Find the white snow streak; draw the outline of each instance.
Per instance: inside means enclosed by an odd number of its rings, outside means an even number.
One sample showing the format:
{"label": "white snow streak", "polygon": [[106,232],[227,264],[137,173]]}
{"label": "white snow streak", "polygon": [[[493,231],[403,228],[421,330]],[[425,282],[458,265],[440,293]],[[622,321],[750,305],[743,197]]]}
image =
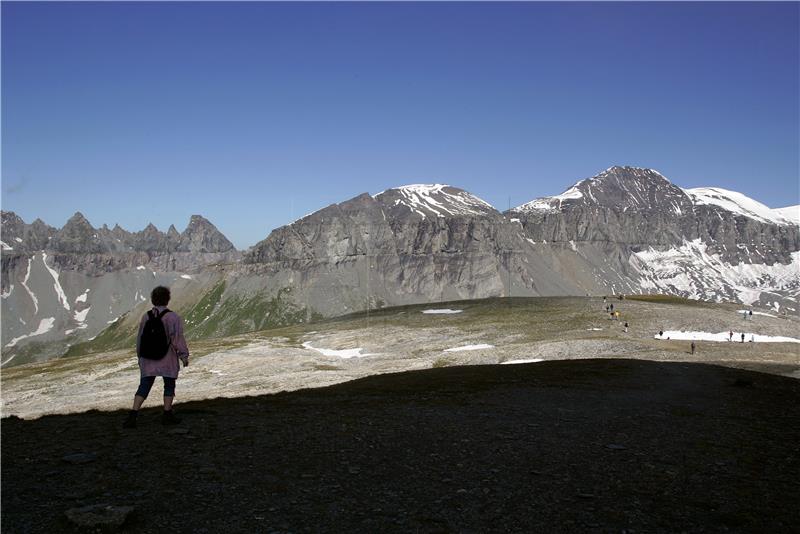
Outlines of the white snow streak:
{"label": "white snow streak", "polygon": [[426,309],[428,310],[424,310],[420,313],[427,314],[453,314],[462,313],[463,311],[464,310],[442,309]]}
{"label": "white snow streak", "polygon": [[4,299],[9,297],[13,291],[14,285],[12,284],[10,284],[7,292],[2,292],[4,293],[0,294],[0,297],[4,298]]}
{"label": "white snow streak", "polygon": [[451,348],[443,350],[446,352],[457,352],[464,351],[481,350],[494,348],[494,346],[489,344],[478,344],[474,345],[469,345],[458,347]]}
{"label": "white snow streak", "polygon": [[34,304],[34,315],[38,314],[38,299],[27,285],[27,281],[29,280],[32,262],[32,258],[28,258],[28,264],[26,274],[23,281],[21,282],[23,287],[24,287],[31,298]]}
{"label": "white snow streak", "polygon": [[539,359],[533,358],[535,359],[518,359],[505,361],[499,363],[503,365],[516,364],[535,363],[544,361],[543,359]]}
{"label": "white snow streak", "polygon": [[54,280],[54,288],[58,296],[59,300],[62,304],[65,310],[70,311],[70,306],[67,298],[61,285],[59,281],[59,276],[58,272],[48,266],[46,262],[47,254],[42,251],[42,261]]}
{"label": "white snow streak", "polygon": [[91,290],[87,288],[84,293],[75,298],[75,303],[82,302],[87,302],[87,300],[88,294]]}

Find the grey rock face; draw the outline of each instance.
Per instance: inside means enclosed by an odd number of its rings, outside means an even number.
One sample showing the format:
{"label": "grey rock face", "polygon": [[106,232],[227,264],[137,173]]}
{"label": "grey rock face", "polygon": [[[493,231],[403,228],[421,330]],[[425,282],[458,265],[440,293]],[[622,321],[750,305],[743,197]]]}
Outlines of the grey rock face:
{"label": "grey rock face", "polygon": [[177,251],[183,252],[206,253],[222,253],[231,251],[235,248],[231,242],[212,224],[206,219],[199,215],[192,215],[189,223],[187,227],[181,235],[177,247]]}

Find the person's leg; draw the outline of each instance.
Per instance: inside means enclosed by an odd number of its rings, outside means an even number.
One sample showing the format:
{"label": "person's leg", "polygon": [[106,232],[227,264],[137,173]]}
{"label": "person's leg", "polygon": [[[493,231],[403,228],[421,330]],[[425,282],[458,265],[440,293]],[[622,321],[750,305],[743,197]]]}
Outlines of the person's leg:
{"label": "person's leg", "polygon": [[176,383],[176,379],[168,377],[163,377],[164,383],[164,395],[163,399],[164,405],[164,411],[171,411],[173,402],[174,400]]}
{"label": "person's leg", "polygon": [[155,380],[155,377],[141,377],[139,386],[135,394],[132,408],[123,424],[124,428],[135,428],[138,412],[149,393]]}
{"label": "person's leg", "polygon": [[164,377],[164,411],[162,415],[162,424],[167,425],[172,425],[180,423],[181,419],[174,414],[172,408],[175,392],[175,386],[176,378]]}
{"label": "person's leg", "polygon": [[134,411],[138,411],[143,403],[147,397],[153,385],[155,380],[155,376],[147,376],[145,377],[141,377],[140,384],[138,388],[134,397],[133,408]]}

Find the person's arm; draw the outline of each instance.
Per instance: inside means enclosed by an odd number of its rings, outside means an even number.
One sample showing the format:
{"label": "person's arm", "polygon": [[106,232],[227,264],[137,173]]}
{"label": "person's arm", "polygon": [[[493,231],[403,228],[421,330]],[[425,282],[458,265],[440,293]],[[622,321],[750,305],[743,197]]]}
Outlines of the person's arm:
{"label": "person's arm", "polygon": [[183,363],[185,368],[189,363],[189,351],[187,343],[184,336],[183,319],[176,314],[175,331],[172,342],[173,342],[173,346],[178,357]]}
{"label": "person's arm", "polygon": [[146,320],[147,314],[146,314],[141,318],[136,340],[136,352],[138,358],[140,347],[142,334],[144,326],[146,322]]}

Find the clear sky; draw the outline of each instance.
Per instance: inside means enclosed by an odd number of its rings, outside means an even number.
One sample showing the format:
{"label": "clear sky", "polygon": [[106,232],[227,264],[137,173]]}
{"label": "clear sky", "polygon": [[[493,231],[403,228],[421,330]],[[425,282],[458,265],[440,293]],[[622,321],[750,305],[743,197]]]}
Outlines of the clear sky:
{"label": "clear sky", "polygon": [[800,3],[787,3],[135,3],[2,3],[2,8],[2,208],[59,227],[77,210],[97,226],[118,223],[135,232],[151,221],[164,231],[172,223],[182,231],[193,212],[206,216],[241,249],[254,244],[273,229],[331,203],[409,183],[446,183],[466,189],[501,209],[558,192],[614,164],[654,167],[681,187],[716,186],[736,190],[774,207],[800,203],[800,70]]}

